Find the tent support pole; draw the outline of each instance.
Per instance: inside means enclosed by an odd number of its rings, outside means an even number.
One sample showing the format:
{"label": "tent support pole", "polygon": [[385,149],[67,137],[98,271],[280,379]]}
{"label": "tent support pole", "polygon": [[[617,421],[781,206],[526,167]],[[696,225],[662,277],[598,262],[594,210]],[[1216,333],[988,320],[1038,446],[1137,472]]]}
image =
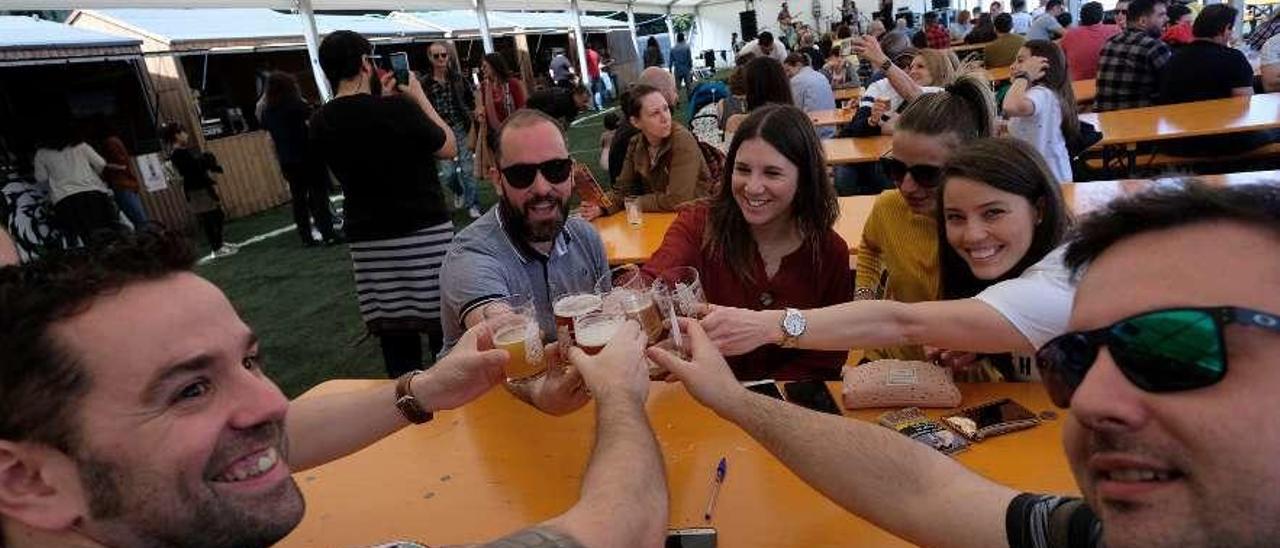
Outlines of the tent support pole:
{"label": "tent support pole", "polygon": [[328,102],[332,97],[332,91],[318,60],[318,54],[319,40],[312,7],[311,0],[295,0],[299,16],[302,20],[308,55],[314,79],[322,102]]}
{"label": "tent support pole", "polygon": [[629,28],[631,36],[631,40],[636,52],[637,60],[642,57],[640,48],[635,20],[634,8],[632,3],[627,3],[627,16]]}
{"label": "tent support pole", "polygon": [[479,22],[482,41],[486,54],[494,53],[495,50],[491,33],[490,28],[487,10],[485,6],[485,0],[473,0],[474,6]]}
{"label": "tent support pole", "polygon": [[588,90],[592,89],[592,82],[591,77],[588,71],[587,52],[587,46],[582,28],[579,5],[578,0],[571,0],[570,7],[571,22],[577,47],[580,75],[579,81],[586,86]]}

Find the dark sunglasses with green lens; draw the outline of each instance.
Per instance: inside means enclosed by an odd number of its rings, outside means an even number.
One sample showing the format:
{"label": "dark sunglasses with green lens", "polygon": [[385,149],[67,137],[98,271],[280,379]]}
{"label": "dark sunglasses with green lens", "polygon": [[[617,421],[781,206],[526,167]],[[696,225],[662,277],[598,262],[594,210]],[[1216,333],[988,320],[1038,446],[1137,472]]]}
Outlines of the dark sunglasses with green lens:
{"label": "dark sunglasses with green lens", "polygon": [[1280,316],[1256,310],[1229,306],[1225,307],[1161,309],[1133,316],[1099,329],[1064,334],[1050,341],[1037,352],[1037,366],[1054,405],[1067,408],[1075,390],[1083,381],[1096,359],[1100,348],[1106,345],[1116,366],[1129,381],[1142,390],[1155,393],[1174,392],[1206,387],[1217,383],[1225,376],[1228,366],[1224,329],[1229,323],[1255,327],[1280,333]]}

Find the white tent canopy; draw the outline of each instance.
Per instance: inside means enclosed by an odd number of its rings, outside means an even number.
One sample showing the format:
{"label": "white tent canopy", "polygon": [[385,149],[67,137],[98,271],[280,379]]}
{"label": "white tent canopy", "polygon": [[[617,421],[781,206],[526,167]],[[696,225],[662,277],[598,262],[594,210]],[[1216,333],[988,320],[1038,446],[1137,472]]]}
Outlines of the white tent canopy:
{"label": "white tent canopy", "polygon": [[[572,30],[573,25],[569,15],[563,12],[523,12],[491,11],[488,15],[490,32],[496,36],[512,33],[538,34],[543,33],[561,33]],[[395,12],[390,15],[390,19],[416,24],[443,32],[447,37],[469,37],[478,36],[480,31],[480,19],[473,10],[445,10],[424,12]],[[605,32],[629,27],[626,22],[600,17],[583,15],[582,20],[583,30],[587,32]]]}
{"label": "white tent canopy", "polygon": [[[286,10],[299,9],[296,0],[5,0],[6,9],[92,9],[115,8],[183,8],[197,5],[202,8],[266,8]],[[476,8],[474,0],[311,0],[312,10],[364,10],[419,11]],[[624,0],[579,0],[579,8],[583,10],[624,10],[629,3],[640,12],[665,13],[669,8],[676,13],[689,13],[695,6],[728,3],[744,6],[742,0],[639,0],[632,2]],[[568,0],[484,0],[485,7],[490,10],[568,11]]]}
{"label": "white tent canopy", "polygon": [[121,58],[141,58],[141,40],[102,33],[22,16],[0,16],[0,66],[38,64],[84,60],[95,60]]}

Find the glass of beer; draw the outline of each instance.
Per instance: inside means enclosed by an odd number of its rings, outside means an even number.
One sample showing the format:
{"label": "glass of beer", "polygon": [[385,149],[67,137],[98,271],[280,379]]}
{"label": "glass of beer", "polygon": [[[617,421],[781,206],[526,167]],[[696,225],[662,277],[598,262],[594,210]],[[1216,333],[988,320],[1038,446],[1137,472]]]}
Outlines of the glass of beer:
{"label": "glass of beer", "polygon": [[654,278],[641,270],[636,265],[628,264],[616,268],[601,278],[597,284],[597,291],[603,298],[603,308],[607,310],[620,311],[629,318],[637,321],[645,332],[650,345],[655,344],[665,337],[666,331],[661,312],[658,308],[653,290]]}
{"label": "glass of beer", "polygon": [[659,279],[666,287],[674,304],[677,314],[684,317],[699,319],[706,314],[708,306],[706,297],[701,284],[698,270],[692,267],[685,266],[671,268],[662,272]]}
{"label": "glass of beer", "polygon": [[613,337],[626,321],[626,316],[616,311],[596,310],[577,316],[574,320],[575,344],[589,355],[598,354]]}
{"label": "glass of beer", "polygon": [[504,369],[507,383],[518,384],[533,380],[545,372],[545,367],[541,334],[534,304],[530,297],[521,295],[513,295],[492,301],[486,305],[483,311],[485,321],[491,331],[495,347],[507,351],[510,357]]}
{"label": "glass of beer", "polygon": [[553,304],[553,313],[555,317],[557,333],[557,341],[562,362],[567,363],[568,349],[575,344],[575,320],[588,313],[601,310],[603,300],[599,295],[588,293],[574,293],[561,296]]}

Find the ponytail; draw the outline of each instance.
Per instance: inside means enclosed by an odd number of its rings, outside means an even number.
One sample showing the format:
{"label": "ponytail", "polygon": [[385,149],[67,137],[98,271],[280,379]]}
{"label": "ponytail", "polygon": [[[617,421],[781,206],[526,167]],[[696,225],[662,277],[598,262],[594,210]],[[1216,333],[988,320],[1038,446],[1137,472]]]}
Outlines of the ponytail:
{"label": "ponytail", "polygon": [[994,136],[996,110],[994,96],[989,83],[983,77],[970,73],[959,76],[953,83],[946,86],[942,92],[923,94],[910,103],[902,113],[897,124],[898,130],[934,136],[951,133],[961,142]]}

